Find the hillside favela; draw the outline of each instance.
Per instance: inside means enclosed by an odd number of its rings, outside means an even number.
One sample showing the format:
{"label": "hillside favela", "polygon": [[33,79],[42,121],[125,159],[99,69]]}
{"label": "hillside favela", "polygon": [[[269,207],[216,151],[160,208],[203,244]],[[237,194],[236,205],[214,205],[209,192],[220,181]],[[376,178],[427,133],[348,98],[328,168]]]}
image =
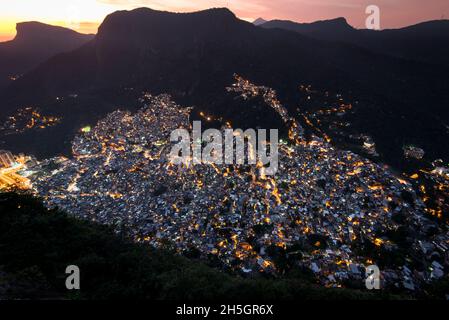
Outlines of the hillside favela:
{"label": "hillside favela", "polygon": [[[367,7],[364,1],[351,0],[351,7],[338,6],[336,0],[320,6],[304,2],[234,1],[212,4],[200,1],[183,6],[174,0],[165,4],[145,2],[148,7],[131,6],[128,1],[42,1],[61,15],[61,21],[26,0],[21,4],[2,4],[1,20],[12,21],[11,34],[1,28],[0,41],[0,300],[158,300],[190,302],[192,307],[173,308],[172,314],[206,315],[220,310],[193,308],[195,301],[252,301],[245,314],[271,313],[261,305],[263,301],[331,300],[449,300],[449,21],[444,18],[449,12],[448,1],[432,0],[424,12],[416,1],[402,1],[399,9],[382,0]],[[75,5],[78,21],[62,24],[67,6]],[[189,137],[180,159],[172,156],[179,142],[176,134]],[[266,150],[270,163],[261,159],[260,149]]]}

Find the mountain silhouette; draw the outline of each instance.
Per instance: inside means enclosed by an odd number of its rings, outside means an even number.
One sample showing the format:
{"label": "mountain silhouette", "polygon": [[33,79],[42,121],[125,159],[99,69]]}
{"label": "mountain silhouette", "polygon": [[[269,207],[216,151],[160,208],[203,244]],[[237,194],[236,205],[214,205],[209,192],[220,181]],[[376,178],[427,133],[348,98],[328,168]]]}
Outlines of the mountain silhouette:
{"label": "mountain silhouette", "polygon": [[[228,9],[213,9],[192,13],[171,13],[142,8],[129,11],[119,11],[108,16],[102,24],[95,39],[75,51],[57,55],[14,83],[8,90],[7,98],[27,98],[34,99],[41,96],[54,96],[82,90],[115,86],[133,86],[158,92],[166,91],[180,97],[191,98],[187,103],[197,103],[196,99],[205,100],[205,96],[221,93],[224,87],[230,83],[235,72],[246,76],[256,82],[272,86],[283,92],[297,88],[297,84],[306,82],[323,87],[339,89],[363,87],[382,94],[393,94],[405,86],[420,85],[429,82],[420,76],[430,74],[436,82],[442,75],[442,71],[427,68],[428,66],[392,58],[349,45],[320,41],[294,33],[276,29],[267,30],[238,19]],[[333,23],[344,25],[340,19]],[[399,78],[407,78],[406,83]]]}
{"label": "mountain silhouette", "polygon": [[16,37],[10,41],[0,43],[0,88],[10,82],[12,77],[17,77],[53,56],[59,53],[74,50],[94,38],[94,35],[87,35],[78,33],[69,29],[45,24],[37,22],[25,22],[17,24],[16,28],[17,32]]}
{"label": "mountain silhouette", "polygon": [[[277,28],[284,29],[297,32],[303,34],[327,40],[341,40],[340,36],[345,36],[355,30],[352,26],[350,26],[345,18],[341,17],[335,19],[318,21],[310,23],[298,23],[286,20],[275,20],[267,21],[260,26],[267,28]],[[339,35],[337,39],[335,39],[336,35]]]}
{"label": "mountain silhouette", "polygon": [[261,25],[267,22],[266,20],[262,18],[259,18],[254,21],[253,22],[254,25],[257,26]]}
{"label": "mountain silhouette", "polygon": [[449,20],[439,20],[426,22],[411,26],[399,29],[390,29],[379,31],[360,29],[356,29],[350,26],[344,18],[340,18],[332,20],[320,21],[312,23],[298,23],[290,21],[276,20],[269,21],[259,26],[265,28],[278,28],[293,31],[322,40],[350,43],[380,53],[407,59],[436,64],[449,65]]}
{"label": "mountain silhouette", "polygon": [[[317,88],[356,97],[361,106],[353,120],[354,128],[375,137],[381,151],[400,150],[405,137],[416,136],[434,148],[437,156],[444,157],[444,144],[436,143],[445,137],[441,132],[446,129],[439,123],[449,123],[449,112],[446,107],[449,102],[448,68],[402,58],[341,41],[331,41],[277,28],[261,28],[239,19],[228,9],[213,9],[191,13],[173,13],[141,8],[130,11],[118,11],[106,17],[95,38],[77,49],[54,56],[10,85],[0,99],[2,113],[7,114],[24,105],[45,106],[50,113],[57,113],[66,121],[58,127],[58,133],[54,132],[44,138],[50,140],[48,154],[60,152],[60,146],[67,143],[82,123],[90,123],[119,107],[132,108],[133,103],[125,97],[133,92],[137,95],[146,90],[153,94],[170,93],[179,104],[194,106],[196,112],[200,110],[231,121],[235,127],[283,128],[282,122],[273,110],[261,107],[262,101],[241,102],[224,89],[232,83],[235,72],[255,83],[271,87],[277,91],[279,98],[290,112],[305,106],[298,88],[300,84],[309,84]],[[328,29],[353,30],[343,18],[324,23],[316,23],[311,30]],[[31,148],[29,138],[12,142],[9,145]],[[36,143],[32,153],[43,152],[41,138]],[[58,99],[56,104],[56,97],[64,97],[77,93],[78,99]],[[434,127],[425,136],[419,133],[430,125]],[[439,119],[437,128],[435,118]]]}

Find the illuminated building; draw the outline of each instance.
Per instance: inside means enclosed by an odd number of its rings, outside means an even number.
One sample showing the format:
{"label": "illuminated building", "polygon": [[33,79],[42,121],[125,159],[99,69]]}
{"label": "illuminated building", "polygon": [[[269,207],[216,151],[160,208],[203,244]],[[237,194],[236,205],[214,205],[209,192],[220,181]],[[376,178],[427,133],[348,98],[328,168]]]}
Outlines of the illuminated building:
{"label": "illuminated building", "polygon": [[11,152],[4,150],[0,150],[0,167],[4,167],[7,168],[12,166],[14,162],[15,162],[14,157]]}
{"label": "illuminated building", "polygon": [[23,155],[18,156],[17,158],[13,156],[11,152],[3,150],[0,150],[0,190],[5,189],[23,189],[21,190],[29,189],[31,185],[30,180],[22,175],[22,170],[26,169],[26,165],[25,163],[30,161],[30,157],[26,157]]}

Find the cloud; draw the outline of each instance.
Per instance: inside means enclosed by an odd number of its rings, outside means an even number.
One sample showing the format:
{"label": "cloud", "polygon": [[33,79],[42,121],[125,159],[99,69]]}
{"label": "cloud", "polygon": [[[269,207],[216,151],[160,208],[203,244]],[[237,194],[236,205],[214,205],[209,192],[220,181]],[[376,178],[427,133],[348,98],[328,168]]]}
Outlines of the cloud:
{"label": "cloud", "polygon": [[96,34],[100,23],[99,22],[95,22],[84,21],[80,22],[76,31],[87,34]]}

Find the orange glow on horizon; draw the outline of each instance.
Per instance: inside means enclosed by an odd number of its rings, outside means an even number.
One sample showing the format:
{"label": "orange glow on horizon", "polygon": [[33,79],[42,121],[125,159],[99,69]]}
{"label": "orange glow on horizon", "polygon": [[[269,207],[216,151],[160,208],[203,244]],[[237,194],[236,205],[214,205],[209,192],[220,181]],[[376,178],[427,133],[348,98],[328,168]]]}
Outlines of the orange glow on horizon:
{"label": "orange glow on horizon", "polygon": [[[227,7],[243,20],[251,21],[262,16],[265,20],[282,19],[304,22],[309,22],[340,17],[346,17],[349,23],[356,28],[364,28],[366,6],[372,3],[368,0],[345,0],[344,4],[339,0],[318,0],[314,1],[304,0],[279,0],[275,1],[267,0],[142,0],[21,0],[7,1],[1,0],[0,21],[0,41],[12,40],[15,35],[15,26],[17,22],[34,21],[70,28],[82,33],[96,33],[98,26],[108,14],[118,10],[129,10],[139,7],[147,7],[157,10],[162,10],[178,12],[189,12],[201,10],[213,7]],[[378,0],[377,4],[381,9],[381,28],[397,28],[429,20],[435,20],[449,17],[449,0],[433,0],[423,5],[421,0]]]}

